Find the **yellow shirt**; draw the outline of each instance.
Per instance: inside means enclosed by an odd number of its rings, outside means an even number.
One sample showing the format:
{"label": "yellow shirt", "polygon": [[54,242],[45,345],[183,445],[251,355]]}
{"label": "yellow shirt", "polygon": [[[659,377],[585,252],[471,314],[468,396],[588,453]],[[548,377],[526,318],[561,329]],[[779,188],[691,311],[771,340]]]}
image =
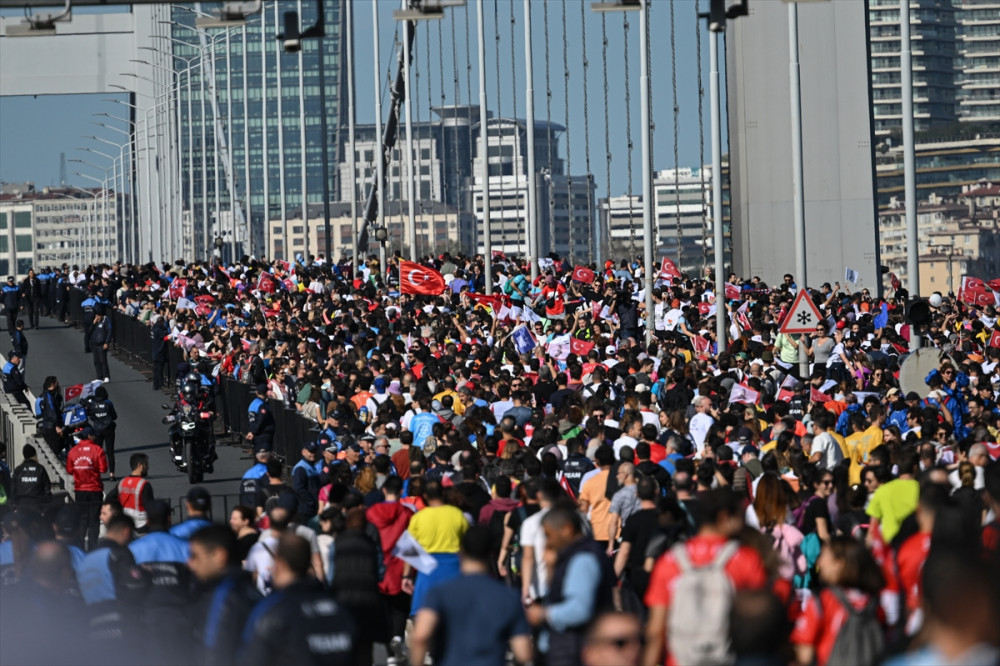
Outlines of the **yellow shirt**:
{"label": "yellow shirt", "polygon": [[447,395],[451,395],[453,399],[452,411],[457,415],[463,415],[466,408],[462,402],[457,392],[449,389],[447,389],[432,397],[435,400],[440,400]]}
{"label": "yellow shirt", "polygon": [[776,444],[777,444],[776,440],[771,440],[771,441],[762,446],[760,451],[763,453],[770,451],[776,448]]}
{"label": "yellow shirt", "polygon": [[883,444],[883,434],[880,426],[876,423],[864,431],[850,435],[846,441],[850,460],[849,479],[849,485],[860,485],[862,469],[868,465],[871,451]]}
{"label": "yellow shirt", "polygon": [[833,437],[839,446],[842,452],[844,458],[850,458],[849,450],[845,438],[834,430],[830,430],[829,432]]}
{"label": "yellow shirt", "polygon": [[461,510],[451,505],[444,505],[436,507],[427,507],[417,512],[410,520],[408,530],[420,545],[429,553],[455,553],[459,552],[462,537],[468,529],[469,525]]}

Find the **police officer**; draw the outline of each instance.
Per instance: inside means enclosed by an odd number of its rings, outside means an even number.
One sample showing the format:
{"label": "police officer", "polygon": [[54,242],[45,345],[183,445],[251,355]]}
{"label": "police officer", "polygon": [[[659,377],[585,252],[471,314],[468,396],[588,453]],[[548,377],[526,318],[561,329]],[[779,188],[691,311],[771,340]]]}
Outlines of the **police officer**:
{"label": "police officer", "polygon": [[165,319],[159,314],[154,314],[152,318],[151,331],[151,358],[153,365],[153,390],[159,390],[164,387],[165,382],[169,382],[169,375],[164,373],[168,360],[166,338],[169,333]]}
{"label": "police officer", "polygon": [[305,523],[318,513],[318,493],[320,488],[325,485],[326,475],[322,473],[323,463],[322,453],[323,449],[319,442],[306,442],[301,452],[302,456],[291,472],[292,484],[299,502],[299,516],[296,522]]}
{"label": "police officer", "polygon": [[256,397],[248,407],[248,417],[249,431],[246,436],[247,440],[251,442],[254,451],[271,451],[273,447],[273,438],[276,427],[274,418],[267,400],[267,385],[262,383],[255,386]]}
{"label": "police officer", "polygon": [[106,496],[106,500],[115,499],[120,503],[123,513],[131,517],[135,523],[137,533],[141,534],[147,532],[148,512],[148,506],[153,500],[153,488],[147,480],[149,468],[149,460],[148,455],[141,453],[135,453],[130,458],[131,473],[120,481]]}
{"label": "police officer", "polygon": [[211,525],[210,516],[212,500],[211,496],[206,489],[200,486],[194,486],[188,492],[185,499],[185,506],[188,519],[171,528],[170,533],[183,540],[187,540],[198,530]]}
{"label": "police officer", "polygon": [[189,638],[191,629],[189,606],[195,599],[191,573],[187,563],[189,549],[187,542],[169,534],[171,508],[168,502],[161,500],[153,500],[146,506],[149,534],[128,544],[136,563],[149,574],[151,584],[143,605],[146,634],[151,643],[148,648],[166,663],[191,663]]}
{"label": "police officer", "polygon": [[4,365],[2,369],[2,379],[3,389],[5,393],[27,408],[31,409],[30,402],[24,392],[28,389],[19,367],[21,359],[16,353],[12,353],[9,359]]}
{"label": "police officer", "polygon": [[92,352],[97,379],[103,379],[105,383],[110,381],[110,373],[107,360],[107,355],[111,339],[111,327],[110,322],[104,313],[104,307],[99,305],[96,310],[93,320],[93,326],[89,336],[90,348]]}
{"label": "police officer", "polygon": [[127,658],[136,659],[135,646],[126,640],[135,636],[139,623],[142,600],[145,596],[149,585],[149,577],[136,563],[133,555],[128,546],[134,533],[134,524],[131,518],[122,513],[108,520],[106,535],[84,558],[80,565],[78,578],[81,594],[90,614],[89,628],[91,639],[95,645],[103,647],[105,655],[124,663]]}
{"label": "police officer", "polygon": [[242,632],[252,608],[261,598],[249,572],[242,570],[237,554],[237,539],[235,533],[227,526],[215,524],[201,529],[192,535],[189,546],[188,566],[202,588],[200,602],[193,615],[196,657],[195,662],[211,666],[221,666],[233,663]]}
{"label": "police officer", "polygon": [[14,470],[12,478],[12,501],[20,506],[46,506],[52,501],[51,483],[45,467],[37,461],[37,451],[33,445],[25,444],[22,450],[24,461]]}
{"label": "police officer", "polygon": [[[88,418],[88,422],[94,433],[94,442],[103,448],[108,461],[110,478],[113,482],[115,478],[115,458],[116,424],[117,414],[113,404],[109,399],[107,390],[103,385],[96,388],[93,395],[82,401]],[[137,527],[141,527],[137,522]]]}
{"label": "police officer", "polygon": [[356,624],[346,609],[335,602],[319,581],[308,575],[311,559],[309,541],[295,534],[285,534],[278,542],[272,570],[272,584],[276,592],[249,617],[244,634],[246,638],[238,655],[238,662],[249,664],[301,664],[354,665],[358,648]]}
{"label": "police officer", "polygon": [[55,376],[47,376],[43,384],[43,391],[38,400],[38,420],[37,432],[43,437],[53,453],[57,455],[63,455],[64,443],[63,439],[64,431],[62,424],[62,411],[63,399],[58,381]]}
{"label": "police officer", "polygon": [[23,320],[19,319],[15,323],[15,327],[11,332],[11,353],[17,355],[20,360],[19,367],[23,375],[25,371],[25,363],[28,350],[28,341],[24,333],[24,324]]}
{"label": "police officer", "polygon": [[[81,303],[82,319],[82,323],[84,331],[84,337],[85,353],[91,353],[91,333],[93,329],[97,305],[97,300],[92,293],[88,292],[86,297]],[[98,376],[103,377],[103,375]]]}
{"label": "police officer", "polygon": [[264,485],[268,485],[267,470],[267,464],[271,456],[271,452],[266,450],[262,450],[255,453],[255,464],[245,472],[241,479],[239,495],[240,497],[240,504],[250,507],[254,507],[257,500],[257,495]]}
{"label": "police officer", "polygon": [[33,269],[29,269],[26,277],[21,284],[21,294],[23,301],[23,305],[28,314],[29,322],[32,329],[38,329],[38,321],[43,299],[43,288],[40,280]]}
{"label": "police officer", "polygon": [[65,322],[66,311],[68,306],[68,297],[69,281],[65,267],[61,270],[57,269],[54,273],[54,289],[51,296],[52,302],[52,312],[56,319],[61,322]]}
{"label": "police officer", "polygon": [[4,312],[7,318],[8,332],[13,333],[17,314],[21,305],[21,295],[20,290],[16,284],[14,276],[8,276],[7,283],[0,291]]}

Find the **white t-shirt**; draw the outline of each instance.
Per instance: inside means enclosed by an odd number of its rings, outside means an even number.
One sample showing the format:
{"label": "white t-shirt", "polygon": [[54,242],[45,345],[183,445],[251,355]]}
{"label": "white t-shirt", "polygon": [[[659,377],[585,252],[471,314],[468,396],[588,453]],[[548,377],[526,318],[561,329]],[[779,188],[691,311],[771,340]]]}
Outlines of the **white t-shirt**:
{"label": "white t-shirt", "polygon": [[618,459],[621,449],[626,446],[631,447],[634,451],[638,441],[634,438],[623,433],[613,444],[615,459]]}
{"label": "white t-shirt", "polygon": [[251,548],[244,563],[244,570],[255,574],[257,590],[265,596],[271,593],[271,584],[272,568],[274,564],[274,554],[277,550],[279,538],[268,531],[261,535],[258,541]]}
{"label": "white t-shirt", "polygon": [[691,420],[689,424],[689,432],[699,454],[703,449],[705,444],[705,440],[708,431],[714,423],[714,418],[707,414],[698,412]]}
{"label": "white t-shirt", "polygon": [[546,540],[545,534],[541,524],[543,518],[549,509],[543,508],[533,515],[527,518],[522,524],[519,537],[521,546],[532,546],[534,550],[535,574],[531,586],[531,594],[534,599],[541,599],[547,594],[548,586],[548,572],[545,560]]}
{"label": "white t-shirt", "polygon": [[843,453],[839,445],[833,436],[827,432],[823,432],[815,437],[812,444],[812,454],[819,452],[823,454],[820,461],[822,467],[828,470],[833,470],[836,465],[843,459]]}

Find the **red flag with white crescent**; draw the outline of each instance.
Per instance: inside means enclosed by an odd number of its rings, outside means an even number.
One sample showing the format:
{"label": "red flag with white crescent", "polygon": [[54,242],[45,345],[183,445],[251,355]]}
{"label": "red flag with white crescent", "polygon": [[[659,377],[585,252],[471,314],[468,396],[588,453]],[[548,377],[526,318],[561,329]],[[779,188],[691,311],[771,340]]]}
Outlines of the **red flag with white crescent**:
{"label": "red flag with white crescent", "polygon": [[728,300],[738,300],[741,295],[741,289],[736,285],[725,283],[725,298]]}
{"label": "red flag with white crescent", "polygon": [[1000,348],[1000,331],[992,331],[988,342],[988,346]]}
{"label": "red flag with white crescent", "polygon": [[82,394],[84,388],[84,384],[78,384],[76,385],[68,386],[64,388],[64,402],[69,402],[80,397]]}
{"label": "red flag with white crescent", "polygon": [[594,283],[595,275],[594,271],[583,266],[575,266],[572,275],[572,280],[589,284]]}
{"label": "red flag with white crescent", "polygon": [[676,265],[670,258],[664,257],[661,262],[660,277],[673,279],[676,278],[681,278],[681,274]]}
{"label": "red flag with white crescent", "polygon": [[593,342],[584,341],[574,337],[570,341],[570,351],[578,356],[586,356],[595,346]]}
{"label": "red flag with white crescent", "polygon": [[445,284],[443,276],[435,270],[410,261],[401,260],[399,265],[400,285],[400,291],[404,293],[428,295],[440,295],[445,289]]}

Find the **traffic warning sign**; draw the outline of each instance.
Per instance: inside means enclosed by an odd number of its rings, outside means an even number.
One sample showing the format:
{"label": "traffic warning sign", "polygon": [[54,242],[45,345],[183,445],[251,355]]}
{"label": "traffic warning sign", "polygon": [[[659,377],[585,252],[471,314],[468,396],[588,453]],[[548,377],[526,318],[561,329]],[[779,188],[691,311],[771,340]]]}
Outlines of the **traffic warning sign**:
{"label": "traffic warning sign", "polygon": [[822,316],[805,289],[800,289],[791,308],[780,327],[780,332],[786,334],[807,334],[813,332],[817,324],[823,321]]}

